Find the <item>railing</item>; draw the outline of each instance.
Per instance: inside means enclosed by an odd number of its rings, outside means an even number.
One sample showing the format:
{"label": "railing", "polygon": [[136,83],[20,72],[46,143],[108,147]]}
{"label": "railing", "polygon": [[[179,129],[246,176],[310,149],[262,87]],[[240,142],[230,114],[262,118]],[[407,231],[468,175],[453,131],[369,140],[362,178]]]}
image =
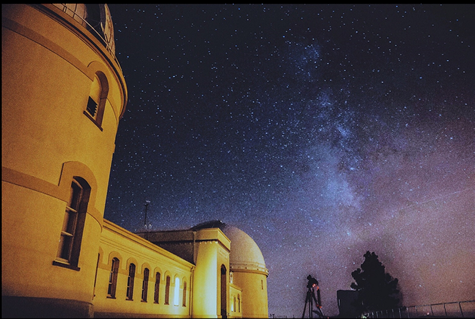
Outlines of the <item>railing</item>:
{"label": "railing", "polygon": [[69,8],[66,4],[60,3],[54,3],[53,5],[57,7],[77,21],[87,29],[92,32],[93,30],[93,34],[100,40],[107,50],[111,55],[121,70],[122,71],[120,64],[115,54],[115,50],[114,39],[107,39],[106,35],[102,36],[101,33],[79,14],[75,11]]}
{"label": "railing", "polygon": [[371,312],[365,314],[365,317],[370,318],[417,318],[429,316],[432,317],[448,317],[452,318],[456,317],[465,318],[470,318],[475,317],[475,300],[470,300],[466,301],[450,302],[403,307],[387,310]]}

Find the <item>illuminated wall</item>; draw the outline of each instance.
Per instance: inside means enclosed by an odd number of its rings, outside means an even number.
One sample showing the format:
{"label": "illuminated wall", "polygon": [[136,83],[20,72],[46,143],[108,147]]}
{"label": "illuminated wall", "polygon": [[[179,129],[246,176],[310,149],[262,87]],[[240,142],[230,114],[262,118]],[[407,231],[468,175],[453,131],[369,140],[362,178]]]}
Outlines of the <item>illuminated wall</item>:
{"label": "illuminated wall", "polygon": [[[138,233],[141,236],[192,263],[195,264],[193,279],[192,306],[192,316],[200,318],[218,318],[223,315],[222,308],[228,318],[230,313],[229,294],[229,263],[230,241],[219,228],[206,228],[194,231],[190,230]],[[224,301],[222,297],[225,296]]]}
{"label": "illuminated wall", "polygon": [[233,280],[230,279],[229,299],[230,309],[230,317],[237,318],[241,318],[242,316],[242,289],[239,287],[233,284]]}
{"label": "illuminated wall", "polygon": [[225,315],[229,317],[268,318],[267,278],[268,273],[263,256],[259,248],[252,238],[241,230],[233,226],[227,225],[219,221],[211,221],[196,226],[188,230],[162,231],[138,233],[138,235],[144,237],[161,247],[195,264],[193,287],[193,302],[192,317],[221,317]]}
{"label": "illuminated wall", "polygon": [[231,240],[230,271],[232,272],[233,284],[242,289],[242,297],[241,301],[243,318],[268,318],[268,312],[267,278],[268,273],[262,253],[253,239],[243,231],[235,227],[225,224],[222,228],[224,233]]}
{"label": "illuminated wall", "polygon": [[[194,265],[175,255],[128,231],[104,219],[104,226],[100,242],[98,269],[95,287],[94,305],[95,317],[155,316],[160,317],[190,317],[191,305],[191,281]],[[132,299],[128,299],[127,290],[129,286],[130,265],[135,264],[135,272]],[[113,270],[112,265],[115,257],[119,265],[116,278],[111,274]],[[170,276],[169,297],[167,304],[165,298],[167,286],[166,277]],[[149,272],[148,280],[144,286],[144,273]],[[178,289],[174,284],[179,280]]]}
{"label": "illuminated wall", "polygon": [[[79,14],[74,18],[67,12],[51,4],[2,4],[2,306],[2,314],[7,316],[21,313],[25,315],[93,316],[92,295],[98,250],[115,138],[119,121],[125,109],[127,90],[122,72],[110,50],[110,45],[101,42],[80,20]],[[107,6],[101,6],[103,12],[108,13]],[[84,12],[87,6],[83,5],[78,8]]]}
{"label": "illuminated wall", "polygon": [[268,308],[267,285],[267,274],[261,272],[245,271],[241,271],[234,269],[233,271],[234,283],[241,288],[243,292],[242,299],[242,318],[268,318]]}

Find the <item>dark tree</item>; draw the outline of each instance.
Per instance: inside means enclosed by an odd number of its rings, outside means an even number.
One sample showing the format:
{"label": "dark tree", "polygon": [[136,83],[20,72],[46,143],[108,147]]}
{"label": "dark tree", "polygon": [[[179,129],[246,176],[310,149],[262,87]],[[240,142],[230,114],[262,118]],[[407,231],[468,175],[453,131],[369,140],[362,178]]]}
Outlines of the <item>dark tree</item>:
{"label": "dark tree", "polygon": [[354,306],[362,313],[368,311],[386,310],[396,308],[400,306],[400,299],[401,295],[399,290],[398,279],[385,272],[385,268],[379,260],[377,255],[373,252],[371,254],[368,250],[364,256],[365,259],[360,268],[352,272],[352,276],[356,282],[351,283],[351,288],[358,291],[358,296]]}

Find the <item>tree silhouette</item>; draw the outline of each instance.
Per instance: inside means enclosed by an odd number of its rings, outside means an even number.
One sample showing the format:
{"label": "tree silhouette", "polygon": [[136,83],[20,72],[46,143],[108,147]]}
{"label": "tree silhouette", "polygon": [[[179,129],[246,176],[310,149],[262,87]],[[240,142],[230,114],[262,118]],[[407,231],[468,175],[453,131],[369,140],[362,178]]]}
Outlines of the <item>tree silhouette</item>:
{"label": "tree silhouette", "polygon": [[352,272],[352,276],[356,282],[351,283],[351,288],[359,292],[354,305],[358,311],[362,313],[366,311],[372,311],[385,310],[399,307],[401,294],[400,293],[398,283],[398,279],[385,272],[385,268],[379,260],[377,255],[373,252],[371,254],[368,250],[364,256],[365,259],[361,267]]}

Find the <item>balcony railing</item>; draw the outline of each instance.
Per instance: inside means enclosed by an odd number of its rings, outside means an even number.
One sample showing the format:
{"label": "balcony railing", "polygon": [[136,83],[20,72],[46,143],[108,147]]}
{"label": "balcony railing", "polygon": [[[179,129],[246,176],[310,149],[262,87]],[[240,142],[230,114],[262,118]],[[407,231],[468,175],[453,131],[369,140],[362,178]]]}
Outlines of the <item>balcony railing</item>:
{"label": "balcony railing", "polygon": [[[76,5],[74,10],[70,8],[71,4],[59,3],[52,4],[57,7],[70,16],[88,30],[103,44],[106,49],[111,55],[122,71],[120,64],[115,54],[115,44],[114,39],[108,38],[109,34],[106,33],[102,30],[98,30],[87,21],[84,17],[87,13],[87,5],[82,8]],[[101,27],[104,28],[103,24],[104,23],[100,22]]]}

